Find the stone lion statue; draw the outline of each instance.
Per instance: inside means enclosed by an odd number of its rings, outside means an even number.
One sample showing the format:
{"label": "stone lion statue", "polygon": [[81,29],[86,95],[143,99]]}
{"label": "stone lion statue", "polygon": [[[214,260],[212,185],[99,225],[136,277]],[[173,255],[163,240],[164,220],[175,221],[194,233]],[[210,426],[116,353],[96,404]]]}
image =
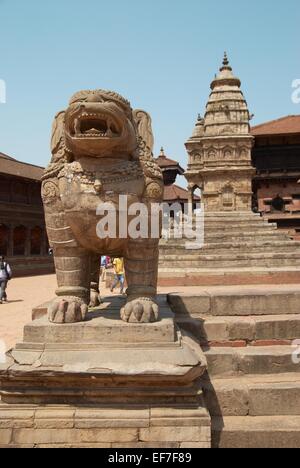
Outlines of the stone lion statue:
{"label": "stone lion statue", "polygon": [[141,238],[133,239],[129,235],[115,238],[100,238],[97,234],[97,226],[100,218],[97,214],[97,207],[102,203],[111,203],[119,212],[119,195],[127,195],[131,203],[141,202],[149,206],[154,202],[161,202],[163,195],[163,180],[161,171],[153,159],[153,139],[150,116],[142,110],[132,110],[130,103],[117,93],[103,90],[77,92],[71,99],[68,109],[57,114],[54,121],[51,144],[52,150],[52,159],[43,176],[42,192],[47,228],[50,245],[53,249],[58,286],[56,293],[57,297],[49,307],[49,321],[55,323],[71,323],[83,321],[88,311],[89,304],[94,307],[99,305],[99,272],[101,254],[124,258],[126,276],[128,285],[126,305],[121,309],[121,318],[127,322],[140,323],[154,322],[158,320],[159,312],[155,299],[157,288],[158,254],[159,238]]}

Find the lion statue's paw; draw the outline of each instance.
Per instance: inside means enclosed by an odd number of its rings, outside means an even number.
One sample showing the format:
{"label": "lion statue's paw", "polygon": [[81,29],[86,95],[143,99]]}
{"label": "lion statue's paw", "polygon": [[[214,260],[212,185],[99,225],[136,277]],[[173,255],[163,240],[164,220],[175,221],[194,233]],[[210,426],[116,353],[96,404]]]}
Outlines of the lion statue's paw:
{"label": "lion statue's paw", "polygon": [[153,299],[146,297],[143,297],[134,299],[130,300],[130,298],[127,303],[121,310],[121,319],[126,322],[131,323],[148,323],[157,322],[159,318],[159,308],[157,304]]}
{"label": "lion statue's paw", "polygon": [[50,305],[48,310],[49,320],[52,323],[60,324],[65,323],[75,323],[84,321],[88,310],[88,306],[81,299],[73,297],[61,297],[56,300]]}

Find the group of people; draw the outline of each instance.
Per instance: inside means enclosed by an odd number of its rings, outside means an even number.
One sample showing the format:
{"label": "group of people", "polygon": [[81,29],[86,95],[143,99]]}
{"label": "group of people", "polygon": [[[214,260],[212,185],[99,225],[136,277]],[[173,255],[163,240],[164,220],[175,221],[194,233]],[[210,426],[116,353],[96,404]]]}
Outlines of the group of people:
{"label": "group of people", "polygon": [[[120,284],[120,294],[124,294],[125,281],[125,277],[124,262],[123,258],[111,258],[106,256],[101,258],[101,277],[103,281],[104,275],[106,270],[111,267],[115,268],[114,269],[114,279],[110,289],[113,294],[116,287]],[[12,277],[12,271],[10,266],[3,255],[0,258],[0,304],[7,303],[7,286]]]}
{"label": "group of people", "polygon": [[113,293],[115,289],[119,284],[120,286],[120,294],[124,294],[125,280],[125,278],[124,259],[116,257],[117,258],[112,258],[105,256],[101,258],[101,277],[102,281],[104,279],[103,275],[108,268],[113,267],[114,269],[114,279],[111,285],[110,291]]}
{"label": "group of people", "polygon": [[12,271],[10,265],[5,261],[5,257],[4,256],[0,256],[0,304],[7,303],[7,295],[6,291],[8,283],[11,280],[12,276]]}

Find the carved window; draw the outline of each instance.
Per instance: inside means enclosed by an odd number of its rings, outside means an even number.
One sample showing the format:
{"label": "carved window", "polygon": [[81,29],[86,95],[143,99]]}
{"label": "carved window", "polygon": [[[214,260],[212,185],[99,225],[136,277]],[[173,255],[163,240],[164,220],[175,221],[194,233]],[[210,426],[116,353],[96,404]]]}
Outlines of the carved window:
{"label": "carved window", "polygon": [[9,237],[9,228],[5,225],[0,225],[0,255],[8,255]]}
{"label": "carved window", "polygon": [[285,211],[285,204],[286,204],[284,199],[278,195],[271,201],[271,204],[272,208],[276,211]]}
{"label": "carved window", "polygon": [[30,236],[30,254],[33,255],[41,255],[42,248],[43,232],[42,228],[38,227],[31,229]]}
{"label": "carved window", "polygon": [[27,231],[26,227],[22,226],[19,226],[14,229],[13,236],[13,255],[16,256],[23,256],[25,255],[26,245],[26,241]]}
{"label": "carved window", "polygon": [[223,204],[224,207],[228,208],[233,207],[234,203],[234,192],[232,187],[230,186],[228,186],[224,188],[222,196]]}

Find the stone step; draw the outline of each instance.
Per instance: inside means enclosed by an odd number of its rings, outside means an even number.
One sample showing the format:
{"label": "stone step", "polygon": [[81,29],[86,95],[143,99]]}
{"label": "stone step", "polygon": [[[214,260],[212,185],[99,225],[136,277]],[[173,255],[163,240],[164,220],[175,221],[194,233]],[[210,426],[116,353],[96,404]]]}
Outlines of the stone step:
{"label": "stone step", "polygon": [[257,267],[264,268],[276,268],[281,266],[288,267],[300,267],[300,259],[286,259],[285,260],[283,256],[283,260],[279,259],[275,259],[274,261],[270,261],[262,259],[258,260],[251,260],[247,261],[246,259],[242,261],[235,260],[218,262],[217,261],[213,262],[208,261],[207,259],[203,261],[194,261],[189,263],[188,261],[183,261],[179,258],[175,261],[164,260],[160,261],[159,266],[163,268],[167,266],[170,269],[175,269],[181,266],[183,268],[188,268],[189,266],[194,269],[211,269],[211,271],[216,271],[219,267],[220,269],[239,268],[237,267],[244,268],[250,267],[251,268]]}
{"label": "stone step", "polygon": [[256,286],[249,287],[245,286],[219,287],[203,288],[202,292],[196,292],[168,294],[168,301],[177,318],[180,316],[189,316],[195,318],[202,319],[207,316],[228,317],[256,316],[285,315],[295,315],[299,314],[300,308],[300,286],[296,285],[291,285],[277,286],[267,285],[262,287]]}
{"label": "stone step", "polygon": [[295,252],[296,248],[300,253],[300,243],[296,245],[289,241],[266,241],[264,240],[260,242],[234,242],[214,243],[204,244],[203,248],[195,250],[187,248],[184,244],[178,245],[174,244],[169,246],[165,245],[161,245],[161,255],[182,255],[193,256],[197,253],[201,252],[209,254],[209,251],[213,251],[214,255],[219,254],[234,253],[243,251],[247,252],[252,251],[274,252],[278,251],[282,252],[286,252],[290,251]]}
{"label": "stone step", "polygon": [[238,219],[255,220],[253,219],[261,220],[263,219],[259,213],[247,212],[205,212],[205,216],[206,218],[215,219],[225,218],[226,219]]}
{"label": "stone step", "polygon": [[207,255],[205,251],[201,256],[198,251],[195,255],[188,258],[185,254],[181,255],[160,255],[159,265],[163,267],[174,268],[182,267],[180,268],[229,268],[240,267],[244,268],[255,267],[268,267],[266,268],[279,267],[300,266],[300,253],[288,252],[284,252],[268,253],[268,252],[241,254],[241,253],[233,255],[232,254],[224,255]]}
{"label": "stone step", "polygon": [[284,416],[258,417],[241,417],[213,418],[212,425],[213,448],[300,448],[300,416]]}
{"label": "stone step", "polygon": [[300,368],[298,373],[267,375],[260,376],[258,375],[243,377],[210,380],[209,378],[205,378],[204,383],[204,394],[205,402],[211,416],[264,416],[289,415],[300,416]]}
{"label": "stone step", "polygon": [[[269,222],[269,221],[262,218],[251,218],[253,217],[248,218],[242,217],[243,218],[236,217],[238,218],[232,218],[222,217],[218,218],[214,217],[204,216],[204,219],[206,223],[217,224],[223,223],[228,225],[229,223],[236,224],[248,224],[250,223],[254,225],[265,224],[263,225],[271,224],[275,226],[277,226],[278,225],[274,222]],[[193,218],[193,222],[196,222],[197,218]]]}
{"label": "stone step", "polygon": [[[213,222],[204,220],[205,231],[219,230],[232,231],[236,230],[247,231],[259,231],[263,230],[268,231],[272,231],[277,230],[277,225],[273,223],[262,222],[260,223],[240,222],[242,223],[234,222],[230,223],[226,222],[227,223]],[[173,231],[174,227],[170,225],[170,230]],[[193,227],[196,228],[196,223],[193,223]]]}
{"label": "stone step", "polygon": [[257,347],[250,346],[243,348],[211,348],[206,350],[205,353],[208,363],[208,372],[210,377],[226,377],[235,376],[276,374],[300,372],[300,364],[293,363],[293,352],[296,350],[291,346],[275,346]]}
{"label": "stone step", "polygon": [[245,346],[249,344],[255,346],[261,344],[266,344],[281,345],[286,342],[290,342],[300,337],[300,314],[287,314],[283,315],[248,316],[242,317],[243,316],[230,317],[226,316],[195,318],[178,316],[177,321],[179,326],[192,334],[202,343],[212,343],[227,346]]}
{"label": "stone step", "polygon": [[[258,241],[267,239],[268,240],[288,241],[292,243],[297,242],[291,240],[287,235],[282,233],[279,231],[270,232],[266,232],[262,231],[258,233],[257,231],[251,232],[243,233],[239,231],[233,232],[226,232],[219,231],[214,233],[205,233],[204,238],[206,242],[225,242],[223,241],[231,242],[229,241],[241,242],[257,240]],[[168,245],[176,244],[180,243],[184,244],[188,241],[191,241],[187,237],[183,235],[179,240],[171,236],[167,239],[161,239],[161,245],[167,244]]]}

